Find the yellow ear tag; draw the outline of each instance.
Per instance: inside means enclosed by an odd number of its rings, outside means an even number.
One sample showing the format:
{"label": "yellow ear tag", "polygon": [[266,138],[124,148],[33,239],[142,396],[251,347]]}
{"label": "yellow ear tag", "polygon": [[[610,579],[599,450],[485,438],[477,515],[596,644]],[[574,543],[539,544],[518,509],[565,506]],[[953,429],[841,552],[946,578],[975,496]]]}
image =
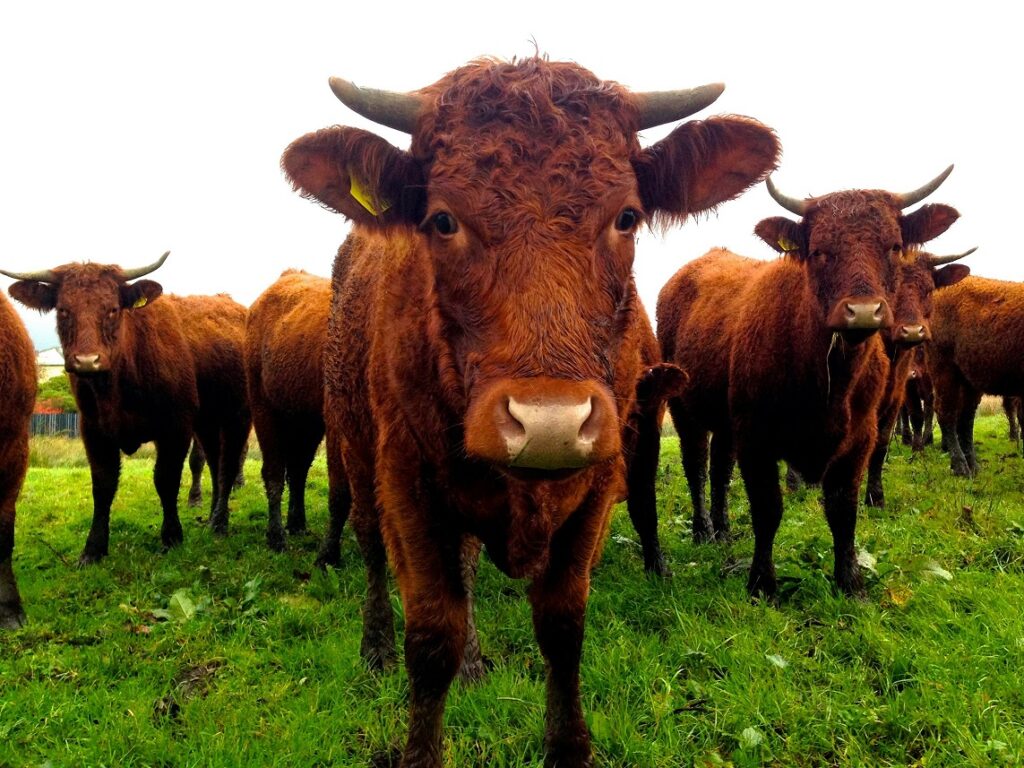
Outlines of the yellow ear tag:
{"label": "yellow ear tag", "polygon": [[785,237],[780,237],[777,242],[779,247],[784,252],[790,252],[799,250],[799,246],[794,242]]}
{"label": "yellow ear tag", "polygon": [[374,199],[369,191],[364,187],[355,174],[350,171],[350,195],[372,215],[377,216],[388,210],[391,206],[388,201],[378,201]]}
{"label": "yellow ear tag", "polygon": [[144,296],[142,296],[136,300],[132,306],[134,308],[139,308],[143,307],[148,303],[148,299]]}

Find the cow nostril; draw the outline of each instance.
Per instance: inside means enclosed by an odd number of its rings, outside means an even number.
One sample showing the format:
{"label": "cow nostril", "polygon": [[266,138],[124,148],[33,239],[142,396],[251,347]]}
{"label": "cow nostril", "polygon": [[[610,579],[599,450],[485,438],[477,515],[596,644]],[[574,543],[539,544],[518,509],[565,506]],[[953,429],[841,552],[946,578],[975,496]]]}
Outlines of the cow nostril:
{"label": "cow nostril", "polygon": [[846,302],[845,306],[847,318],[850,320],[854,320],[857,315],[856,307],[852,304]]}
{"label": "cow nostril", "polygon": [[578,433],[578,438],[584,442],[594,442],[598,437],[602,427],[602,417],[599,404],[593,396],[589,400],[589,409],[581,426]]}
{"label": "cow nostril", "polygon": [[881,320],[884,313],[883,309],[883,305],[880,301],[876,306],[873,314],[876,320]]}

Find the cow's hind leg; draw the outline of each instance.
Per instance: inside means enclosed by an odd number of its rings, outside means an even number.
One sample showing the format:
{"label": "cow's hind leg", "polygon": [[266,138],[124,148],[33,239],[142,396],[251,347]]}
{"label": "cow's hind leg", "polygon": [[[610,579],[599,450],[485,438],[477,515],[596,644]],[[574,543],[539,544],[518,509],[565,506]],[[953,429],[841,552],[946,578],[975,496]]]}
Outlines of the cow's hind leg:
{"label": "cow's hind leg", "polygon": [[728,509],[728,493],[735,462],[731,432],[727,428],[713,433],[710,446],[711,456],[710,472],[711,508],[710,515],[715,537],[718,541],[727,541],[730,537],[730,525]]}
{"label": "cow's hind leg", "polygon": [[288,534],[297,534],[305,532],[307,528],[305,497],[306,485],[309,469],[315,457],[317,448],[323,436],[323,426],[305,424],[296,429],[287,464],[287,480],[289,491],[287,522]]}
{"label": "cow's hind leg", "polygon": [[486,669],[475,625],[473,597],[480,554],[482,546],[481,542],[474,537],[466,536],[460,549],[462,579],[467,598],[467,622],[466,641],[458,676],[461,681],[471,683],[481,680],[485,675]]}
{"label": "cow's hind leg", "polygon": [[202,472],[206,462],[206,458],[201,446],[197,440],[193,440],[191,449],[188,458],[188,462],[191,478],[191,483],[187,503],[189,507],[201,507],[202,503],[202,491],[201,484]]}
{"label": "cow's hind leg", "polygon": [[340,563],[340,540],[352,506],[352,497],[349,479],[345,470],[341,452],[340,441],[329,429],[326,433],[325,447],[328,475],[328,527],[320,546],[316,561],[316,567],[324,568],[329,565],[337,567]]}
{"label": "cow's hind leg", "polygon": [[27,435],[21,434],[0,449],[0,630],[18,628],[24,624],[25,617],[12,565],[15,529],[16,501],[26,473],[28,452]]}
{"label": "cow's hind leg", "polygon": [[705,503],[705,486],[707,478],[709,432],[676,420],[674,411],[673,416],[679,436],[682,463],[688,484],[693,508],[693,539],[697,542],[710,541],[714,536],[714,528]]}
{"label": "cow's hind leg", "polygon": [[156,442],[156,460],[154,470],[154,484],[162,506],[163,520],[161,531],[161,539],[164,546],[170,549],[183,541],[183,532],[177,508],[177,499],[184,465],[189,448],[190,435],[171,434]]}

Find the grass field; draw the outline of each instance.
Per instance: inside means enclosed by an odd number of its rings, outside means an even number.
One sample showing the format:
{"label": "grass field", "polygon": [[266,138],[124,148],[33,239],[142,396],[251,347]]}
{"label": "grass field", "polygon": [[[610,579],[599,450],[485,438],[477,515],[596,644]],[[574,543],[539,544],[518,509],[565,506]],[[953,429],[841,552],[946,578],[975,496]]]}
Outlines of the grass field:
{"label": "grass field", "polygon": [[[644,578],[635,532],[620,508],[592,585],[582,675],[583,698],[599,766],[979,766],[1024,764],[1024,464],[1001,416],[985,416],[977,424],[983,470],[976,480],[954,479],[937,448],[917,457],[894,443],[886,475],[887,510],[862,510],[857,539],[869,571],[867,600],[838,597],[831,585],[831,539],[814,489],[789,494],[776,550],[782,595],[778,607],[750,601],[745,593],[745,569],[753,546],[746,500],[738,478],[731,488],[736,541],[730,545],[693,545],[687,538],[690,513],[675,438],[664,438],[660,481],[661,535],[675,575],[667,581]],[[74,446],[38,444],[19,509],[15,567],[30,623],[0,637],[0,766],[386,766],[404,737],[406,682],[403,668],[379,676],[365,670],[358,656],[363,575],[353,537],[346,530],[342,568],[323,574],[312,569],[316,535],[293,538],[287,554],[271,554],[264,545],[264,504],[257,461],[246,463],[247,484],[232,500],[231,536],[215,541],[203,523],[206,513],[186,509],[181,491],[185,544],[168,554],[160,553],[158,503],[152,485],[152,455],[126,460],[113,510],[110,558],[85,570],[75,567],[92,515],[88,470]],[[535,644],[523,584],[509,580],[485,562],[478,587],[478,628],[492,668],[483,684],[453,688],[446,715],[446,755],[450,766],[541,766],[543,664]],[[311,472],[310,523],[317,535],[325,525],[326,476],[321,458]]]}

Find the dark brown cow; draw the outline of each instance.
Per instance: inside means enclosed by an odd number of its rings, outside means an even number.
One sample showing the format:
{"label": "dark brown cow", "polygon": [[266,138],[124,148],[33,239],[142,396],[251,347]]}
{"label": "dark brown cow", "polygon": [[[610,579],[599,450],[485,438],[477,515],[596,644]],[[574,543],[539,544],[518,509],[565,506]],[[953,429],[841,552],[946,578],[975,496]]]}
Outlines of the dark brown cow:
{"label": "dark brown cow", "polygon": [[892,434],[905,400],[908,379],[912,367],[915,347],[927,341],[930,335],[929,325],[933,292],[959,282],[969,274],[969,266],[949,263],[971,254],[975,248],[961,254],[939,257],[931,254],[913,251],[908,252],[909,261],[900,264],[899,284],[894,305],[894,324],[883,336],[885,351],[890,364],[889,374],[878,414],[878,437],[868,465],[865,504],[878,508],[884,507],[883,468]]}
{"label": "dark brown cow", "polygon": [[335,94],[364,116],[413,134],[407,153],[367,131],[336,126],[298,139],[284,154],[283,166],[297,189],[356,222],[335,262],[325,367],[325,413],[328,442],[336,433],[353,492],[352,521],[369,567],[370,591],[365,615],[363,653],[379,663],[395,655],[384,573],[384,542],[400,587],[406,622],[405,660],[410,680],[410,718],[402,766],[440,766],[444,701],[466,645],[470,607],[462,553],[479,538],[497,567],[514,578],[529,578],[535,632],[547,666],[546,766],[590,766],[590,744],[580,705],[578,673],[591,568],[599,555],[613,501],[622,496],[626,484],[621,435],[643,368],[637,298],[632,273],[635,233],[645,221],[675,222],[737,196],[775,165],[779,145],[771,131],[750,118],[724,117],[686,123],[646,150],[639,146],[637,131],[684,117],[711,102],[720,87],[673,94],[635,94],[578,66],[535,58],[514,62],[478,60],[413,94],[382,94],[333,79]]}
{"label": "dark brown cow", "polygon": [[15,532],[16,502],[27,471],[29,455],[29,427],[37,389],[35,357],[33,346],[23,323],[6,297],[0,294],[0,630],[18,628],[24,623],[25,617],[12,565]]}
{"label": "dark brown cow", "polygon": [[[898,195],[879,190],[838,192],[804,201],[779,194],[769,180],[769,190],[780,204],[803,218],[799,223],[783,218],[765,219],[754,232],[786,257],[773,262],[755,262],[718,249],[685,266],[661,291],[657,312],[659,335],[665,360],[679,364],[692,376],[683,396],[668,403],[681,438],[684,464],[694,501],[696,536],[728,535],[725,495],[734,455],[738,460],[750,503],[756,544],[747,590],[772,595],[777,589],[771,548],[783,512],[777,462],[785,459],[806,481],[822,484],[826,514],[834,538],[836,583],[847,593],[860,592],[862,584],[853,549],[858,490],[877,434],[877,414],[889,369],[878,330],[892,325],[890,302],[896,291],[903,250],[939,235],[957,218],[954,209],[932,204],[905,216],[900,211],[932,193],[948,171],[913,193]],[[712,515],[704,513],[703,488],[708,432],[712,432]]]}
{"label": "dark brown cow", "polygon": [[108,554],[110,507],[118,486],[121,450],[131,456],[143,442],[155,441],[157,452],[154,481],[163,512],[161,539],[167,548],[182,542],[182,530],[176,506],[183,465],[194,432],[227,484],[215,480],[210,523],[217,533],[227,530],[227,492],[238,469],[239,454],[250,425],[245,401],[238,305],[224,297],[163,297],[161,284],[145,279],[128,282],[156,270],[168,254],[154,264],[131,271],[112,265],[74,263],[32,274],[3,273],[20,280],[9,288],[11,295],[27,306],[44,312],[57,309],[57,325],[72,389],[81,417],[81,428],[92,476],[94,508],[91,529],[80,560],[83,564],[97,561]]}
{"label": "dark brown cow", "polygon": [[972,276],[935,296],[932,326],[932,343],[928,345],[926,355],[935,390],[935,407],[945,446],[949,450],[952,473],[961,476],[974,476],[979,468],[973,443],[973,429],[976,410],[983,393],[1005,396],[1024,396],[1024,284]]}
{"label": "dark brown cow", "polygon": [[926,365],[924,345],[915,348],[905,384],[905,403],[900,413],[902,442],[906,445],[910,445],[914,451],[921,451],[927,445],[934,444],[934,398],[932,381]]}
{"label": "dark brown cow", "polygon": [[259,296],[249,309],[245,340],[245,361],[254,426],[262,455],[262,475],[269,506],[267,537],[269,547],[280,552],[286,546],[281,514],[281,501],[286,477],[289,489],[287,531],[293,534],[306,530],[305,487],[308,471],[324,433],[323,406],[323,354],[327,333],[327,321],[331,298],[331,284],[329,279],[290,269]]}

